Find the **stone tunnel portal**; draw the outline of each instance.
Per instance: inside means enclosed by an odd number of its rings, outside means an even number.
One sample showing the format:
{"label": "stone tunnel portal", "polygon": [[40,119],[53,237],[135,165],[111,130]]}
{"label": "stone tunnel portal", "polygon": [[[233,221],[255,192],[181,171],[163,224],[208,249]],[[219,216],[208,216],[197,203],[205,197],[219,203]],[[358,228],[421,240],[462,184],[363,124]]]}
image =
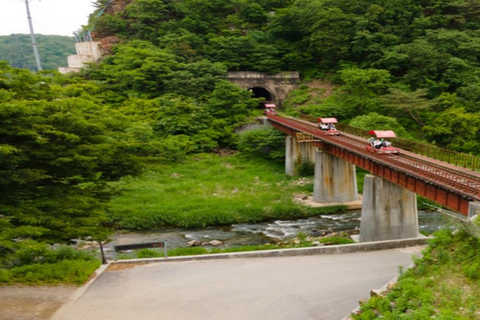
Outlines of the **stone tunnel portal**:
{"label": "stone tunnel portal", "polygon": [[297,85],[300,80],[299,73],[295,71],[281,72],[274,75],[260,72],[246,71],[235,71],[233,72],[228,72],[228,79],[242,88],[253,91],[254,97],[261,97],[277,105],[277,107],[281,107],[283,102],[287,97],[288,92],[293,89],[297,88]]}
{"label": "stone tunnel portal", "polygon": [[258,87],[254,87],[252,88],[248,88],[247,90],[253,93],[253,98],[264,98],[260,102],[258,107],[261,108],[265,107],[264,106],[264,103],[269,102],[273,102],[273,96],[271,93],[271,92],[264,88]]}

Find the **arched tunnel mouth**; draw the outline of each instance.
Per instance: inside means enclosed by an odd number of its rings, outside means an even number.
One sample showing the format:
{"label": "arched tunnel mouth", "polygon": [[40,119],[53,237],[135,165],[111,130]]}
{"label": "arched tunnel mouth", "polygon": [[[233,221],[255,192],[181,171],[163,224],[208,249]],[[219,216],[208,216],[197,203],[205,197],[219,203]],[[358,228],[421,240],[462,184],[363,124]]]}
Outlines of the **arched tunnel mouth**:
{"label": "arched tunnel mouth", "polygon": [[253,96],[253,98],[262,98],[262,99],[259,103],[258,108],[264,108],[265,103],[273,103],[273,97],[271,93],[267,89],[260,87],[254,87],[246,89],[251,92],[252,92]]}

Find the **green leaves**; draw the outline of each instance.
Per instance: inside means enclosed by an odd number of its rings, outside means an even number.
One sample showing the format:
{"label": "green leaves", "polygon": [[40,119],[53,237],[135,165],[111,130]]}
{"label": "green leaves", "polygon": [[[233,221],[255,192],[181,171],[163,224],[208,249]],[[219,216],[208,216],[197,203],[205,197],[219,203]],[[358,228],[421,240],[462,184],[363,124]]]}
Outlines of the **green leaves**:
{"label": "green leaves", "polygon": [[426,125],[423,129],[427,136],[440,147],[463,152],[479,152],[480,146],[476,138],[479,132],[480,122],[480,113],[466,113],[464,108],[452,107],[442,112],[432,121],[431,125]]}
{"label": "green leaves", "polygon": [[284,141],[285,137],[283,133],[273,129],[253,130],[239,135],[238,147],[240,151],[246,155],[276,160],[283,160],[284,156]]}
{"label": "green leaves", "polygon": [[393,118],[380,115],[374,112],[365,115],[356,117],[350,121],[349,125],[354,126],[352,127],[362,128],[366,130],[392,130],[396,133],[398,137],[409,137],[409,135],[403,127]]}
{"label": "green leaves", "polygon": [[[52,69],[56,71],[59,67],[67,65],[67,59],[68,55],[75,54],[75,38],[69,36],[47,35],[36,34],[36,38],[39,51],[41,55],[42,68],[46,70]],[[11,34],[9,35],[0,36],[0,60],[4,60],[8,61],[10,65],[16,68],[28,69],[33,71],[37,69],[31,43],[31,36],[27,34]]]}
{"label": "green leaves", "polygon": [[[71,93],[69,89],[56,91],[57,98],[48,102],[54,85],[48,84],[57,80],[0,65],[0,84],[12,93],[11,98],[0,102],[0,194],[0,226],[0,256],[6,255],[20,246],[12,240],[17,239],[32,239],[50,242],[63,242],[75,237],[92,236],[105,233],[103,225],[105,221],[104,204],[113,192],[105,182],[117,179],[124,175],[137,173],[141,167],[131,146],[141,140],[128,141],[130,122],[118,113],[89,99],[89,94],[76,98],[61,96],[62,92]],[[24,87],[29,87],[28,94]]]}

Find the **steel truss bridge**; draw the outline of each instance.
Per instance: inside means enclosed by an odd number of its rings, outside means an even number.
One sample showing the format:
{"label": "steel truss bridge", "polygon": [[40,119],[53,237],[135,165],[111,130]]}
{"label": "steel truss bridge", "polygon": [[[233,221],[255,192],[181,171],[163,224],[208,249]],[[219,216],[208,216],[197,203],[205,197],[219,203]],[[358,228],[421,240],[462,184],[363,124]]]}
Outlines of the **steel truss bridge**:
{"label": "steel truss bridge", "polygon": [[399,154],[379,154],[366,151],[367,142],[365,138],[343,132],[337,136],[326,135],[318,129],[316,124],[302,120],[274,115],[270,115],[267,120],[276,129],[296,138],[297,142],[306,142],[311,143],[324,152],[345,160],[382,178],[405,188],[415,193],[460,213],[468,217],[469,201],[480,201],[480,173],[472,170],[401,149]]}

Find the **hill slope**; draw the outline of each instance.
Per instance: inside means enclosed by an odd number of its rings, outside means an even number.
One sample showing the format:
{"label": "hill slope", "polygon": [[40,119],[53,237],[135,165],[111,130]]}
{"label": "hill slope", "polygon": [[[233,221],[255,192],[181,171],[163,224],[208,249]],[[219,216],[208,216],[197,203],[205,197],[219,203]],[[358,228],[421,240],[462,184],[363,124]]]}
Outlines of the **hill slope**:
{"label": "hill slope", "polygon": [[[43,69],[57,69],[62,66],[67,66],[67,59],[68,55],[75,54],[75,38],[73,37],[50,35],[36,35],[42,66]],[[14,67],[32,70],[36,70],[36,65],[31,43],[30,35],[22,34],[13,34],[8,36],[0,36],[0,60],[5,60]]]}

